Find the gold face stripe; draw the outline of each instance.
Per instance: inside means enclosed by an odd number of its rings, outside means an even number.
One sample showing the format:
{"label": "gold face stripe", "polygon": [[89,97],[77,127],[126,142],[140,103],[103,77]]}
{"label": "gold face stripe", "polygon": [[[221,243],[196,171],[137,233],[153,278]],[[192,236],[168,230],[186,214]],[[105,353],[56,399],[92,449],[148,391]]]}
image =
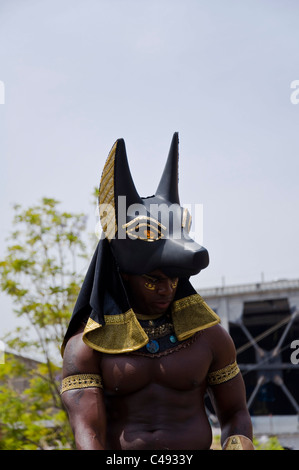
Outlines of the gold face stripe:
{"label": "gold face stripe", "polygon": [[66,391],[69,390],[87,388],[94,387],[99,388],[103,388],[102,383],[102,381],[100,375],[96,374],[77,374],[79,375],[75,375],[69,376],[67,377],[62,380],[61,390],[61,394]]}
{"label": "gold face stripe", "polygon": [[240,369],[239,368],[235,360],[235,362],[219,370],[215,371],[212,372],[208,374],[208,384],[211,385],[215,385],[223,383],[230,380],[236,376],[240,371]]}

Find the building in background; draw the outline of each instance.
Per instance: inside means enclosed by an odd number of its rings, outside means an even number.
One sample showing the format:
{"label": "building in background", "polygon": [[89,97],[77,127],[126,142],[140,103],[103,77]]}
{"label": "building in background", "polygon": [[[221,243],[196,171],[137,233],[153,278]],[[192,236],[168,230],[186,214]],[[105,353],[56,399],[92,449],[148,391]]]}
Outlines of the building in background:
{"label": "building in background", "polygon": [[[268,434],[277,436],[294,446],[299,449],[299,294],[299,280],[280,280],[273,282],[263,282],[255,284],[251,284],[202,289],[199,293],[221,318],[222,325],[227,329],[234,340],[237,352],[237,359],[245,382],[248,406],[256,435]],[[212,410],[208,401],[207,406]]]}

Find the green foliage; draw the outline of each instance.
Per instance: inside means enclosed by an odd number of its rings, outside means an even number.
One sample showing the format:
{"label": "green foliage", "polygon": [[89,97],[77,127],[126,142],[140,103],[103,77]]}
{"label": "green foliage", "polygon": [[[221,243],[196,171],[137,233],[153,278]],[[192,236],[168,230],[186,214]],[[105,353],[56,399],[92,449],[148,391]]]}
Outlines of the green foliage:
{"label": "green foliage", "polygon": [[[59,211],[57,200],[45,198],[37,205],[24,210],[20,205],[15,205],[14,230],[10,237],[5,258],[0,261],[0,288],[13,299],[16,315],[26,320],[27,328],[18,328],[3,338],[8,348],[20,355],[39,358],[39,363],[29,366],[15,356],[10,356],[0,368],[0,448],[13,449],[67,448],[72,445],[72,439],[67,420],[59,395],[60,369],[58,362],[61,362],[59,351],[83,278],[79,263],[88,256],[86,247],[82,240],[86,225],[86,217],[81,214],[75,214]],[[15,384],[23,380],[23,386],[19,390]]]}
{"label": "green foliage", "polygon": [[73,447],[73,437],[68,422],[66,414],[62,407],[59,395],[60,368],[51,363],[51,378],[48,371],[49,365],[39,364],[31,364],[30,368],[19,358],[13,355],[7,355],[5,363],[0,369],[0,392],[0,427],[1,431],[0,440],[0,450],[18,450],[55,449],[69,449]]}
{"label": "green foliage", "polygon": [[284,449],[281,445],[277,437],[275,436],[270,436],[264,441],[259,441],[256,437],[254,440],[254,445],[256,450],[284,450]]}

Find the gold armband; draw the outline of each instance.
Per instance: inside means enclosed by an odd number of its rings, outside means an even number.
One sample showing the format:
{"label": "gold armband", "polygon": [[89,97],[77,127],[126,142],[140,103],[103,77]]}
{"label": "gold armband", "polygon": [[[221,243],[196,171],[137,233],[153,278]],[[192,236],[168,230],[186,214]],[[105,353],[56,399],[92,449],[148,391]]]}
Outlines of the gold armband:
{"label": "gold armband", "polygon": [[208,385],[215,385],[223,383],[230,380],[236,376],[240,371],[240,369],[239,368],[235,360],[235,362],[219,370],[215,371],[209,373],[207,377],[208,383]]}
{"label": "gold armband", "polygon": [[77,374],[79,375],[74,375],[66,377],[62,381],[61,389],[60,393],[62,394],[64,392],[68,390],[77,389],[88,388],[92,387],[103,388],[102,385],[102,381],[100,375],[96,374]]}
{"label": "gold armband", "polygon": [[248,437],[241,435],[232,435],[234,436],[229,436],[226,440],[223,445],[223,450],[254,450],[254,446],[252,442]]}

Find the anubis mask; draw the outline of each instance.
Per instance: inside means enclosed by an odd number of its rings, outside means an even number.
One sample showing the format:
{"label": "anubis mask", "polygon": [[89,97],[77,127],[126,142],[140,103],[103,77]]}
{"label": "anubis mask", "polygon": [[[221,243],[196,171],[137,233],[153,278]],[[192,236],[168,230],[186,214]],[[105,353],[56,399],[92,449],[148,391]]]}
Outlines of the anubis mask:
{"label": "anubis mask", "polygon": [[187,278],[198,273],[208,265],[209,261],[208,251],[193,240],[189,235],[191,217],[187,209],[180,206],[178,190],[178,133],[174,133],[167,161],[155,195],[146,198],[140,197],[135,187],[128,164],[124,139],[120,139],[116,141],[111,150],[104,167],[99,188],[100,219],[105,237],[109,240],[112,252],[120,271],[133,274],[149,273],[159,268],[169,277]]}

